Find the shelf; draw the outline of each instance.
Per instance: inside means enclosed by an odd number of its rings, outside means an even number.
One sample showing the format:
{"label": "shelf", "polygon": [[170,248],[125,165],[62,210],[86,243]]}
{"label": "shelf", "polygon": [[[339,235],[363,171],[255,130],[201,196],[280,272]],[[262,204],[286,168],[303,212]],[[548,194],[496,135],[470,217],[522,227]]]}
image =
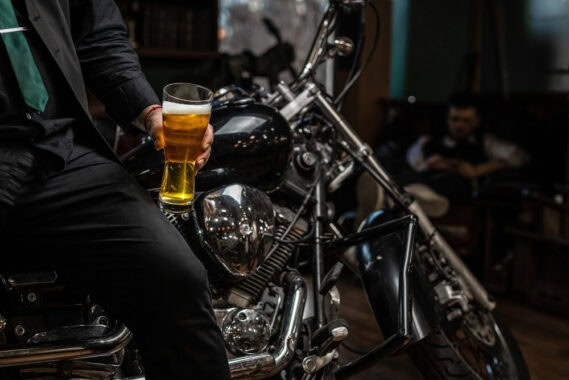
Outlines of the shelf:
{"label": "shelf", "polygon": [[219,53],[216,51],[183,50],[161,48],[146,48],[142,47],[137,49],[138,55],[142,58],[160,58],[183,59],[214,59],[218,57]]}

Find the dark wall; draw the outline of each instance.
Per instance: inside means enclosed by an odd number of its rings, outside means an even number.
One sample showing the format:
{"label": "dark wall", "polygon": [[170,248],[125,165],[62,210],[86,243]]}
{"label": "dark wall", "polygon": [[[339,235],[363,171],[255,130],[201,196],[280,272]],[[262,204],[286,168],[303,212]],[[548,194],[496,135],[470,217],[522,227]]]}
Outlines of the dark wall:
{"label": "dark wall", "polygon": [[513,0],[491,1],[485,0],[483,10],[482,92],[502,92],[502,88],[507,93],[537,93],[568,92],[569,86],[569,3],[558,0]]}
{"label": "dark wall", "polygon": [[420,102],[445,102],[451,93],[464,88],[467,74],[465,70],[471,47],[470,33],[471,29],[470,1],[448,1],[442,0],[420,1],[394,1],[394,13],[393,44],[394,54],[392,58],[392,96],[396,98],[406,98],[413,95]]}

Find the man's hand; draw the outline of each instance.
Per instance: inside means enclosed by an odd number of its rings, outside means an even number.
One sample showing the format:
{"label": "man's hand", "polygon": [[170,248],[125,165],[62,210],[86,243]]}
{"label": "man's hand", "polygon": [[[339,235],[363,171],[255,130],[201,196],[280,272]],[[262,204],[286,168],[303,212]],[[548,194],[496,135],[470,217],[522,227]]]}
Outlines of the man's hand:
{"label": "man's hand", "polygon": [[456,166],[455,169],[456,173],[466,178],[471,179],[477,178],[479,175],[477,169],[477,167],[466,161],[459,161]]}
{"label": "man's hand", "polygon": [[161,108],[152,108],[155,106],[148,106],[141,114],[143,118],[143,128],[147,133],[153,139],[156,151],[164,148],[163,125],[163,117]]}
{"label": "man's hand", "polygon": [[[143,129],[152,137],[156,150],[164,149],[163,122],[162,108],[154,108],[154,106],[148,106],[137,119],[137,121],[142,119]],[[204,166],[209,159],[211,151],[211,146],[213,142],[213,126],[208,125],[201,144],[201,151],[196,160],[196,172]]]}
{"label": "man's hand", "polygon": [[488,175],[495,172],[508,168],[508,164],[507,161],[500,159],[489,161],[480,164],[474,165],[469,163],[465,161],[460,161],[456,168],[456,172],[464,177],[472,179]]}
{"label": "man's hand", "polygon": [[202,151],[196,160],[196,173],[200,169],[206,164],[209,159],[214,138],[213,128],[211,124],[208,124],[204,137],[201,144]]}

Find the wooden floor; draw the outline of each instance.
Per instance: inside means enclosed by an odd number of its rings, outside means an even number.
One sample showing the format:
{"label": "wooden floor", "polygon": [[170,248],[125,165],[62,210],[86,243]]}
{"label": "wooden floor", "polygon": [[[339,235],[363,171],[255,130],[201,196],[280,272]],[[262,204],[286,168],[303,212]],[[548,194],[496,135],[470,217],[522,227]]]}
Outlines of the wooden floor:
{"label": "wooden floor", "polygon": [[[536,380],[565,379],[569,380],[569,320],[534,309],[506,299],[500,299],[498,305],[499,311],[507,321],[517,340],[528,365],[532,379]],[[375,321],[372,316],[366,299],[357,279],[351,277],[338,285],[342,298],[341,316],[349,321],[351,329],[347,344],[364,349],[373,347],[382,340],[381,335]],[[364,372],[354,375],[350,379],[356,380],[379,379],[421,379],[422,377],[414,368],[410,360],[405,355],[401,355],[383,360]],[[341,353],[343,360],[357,356],[342,348]]]}

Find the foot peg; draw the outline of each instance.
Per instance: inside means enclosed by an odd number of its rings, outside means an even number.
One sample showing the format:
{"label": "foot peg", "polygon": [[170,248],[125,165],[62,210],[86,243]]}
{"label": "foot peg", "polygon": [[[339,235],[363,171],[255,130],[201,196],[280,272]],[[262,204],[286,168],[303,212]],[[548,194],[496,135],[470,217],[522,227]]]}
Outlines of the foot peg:
{"label": "foot peg", "polygon": [[302,367],[305,373],[310,374],[316,373],[324,367],[332,362],[332,360],[337,359],[339,355],[336,349],[342,341],[348,337],[349,331],[347,322],[342,319],[337,319],[320,328],[314,332],[311,341],[311,345],[316,353],[304,358],[302,363]]}
{"label": "foot peg", "polygon": [[349,326],[346,320],[338,319],[331,322],[315,331],[310,342],[312,347],[318,347],[317,353],[320,356],[326,355],[332,351],[344,340],[349,336]]}

